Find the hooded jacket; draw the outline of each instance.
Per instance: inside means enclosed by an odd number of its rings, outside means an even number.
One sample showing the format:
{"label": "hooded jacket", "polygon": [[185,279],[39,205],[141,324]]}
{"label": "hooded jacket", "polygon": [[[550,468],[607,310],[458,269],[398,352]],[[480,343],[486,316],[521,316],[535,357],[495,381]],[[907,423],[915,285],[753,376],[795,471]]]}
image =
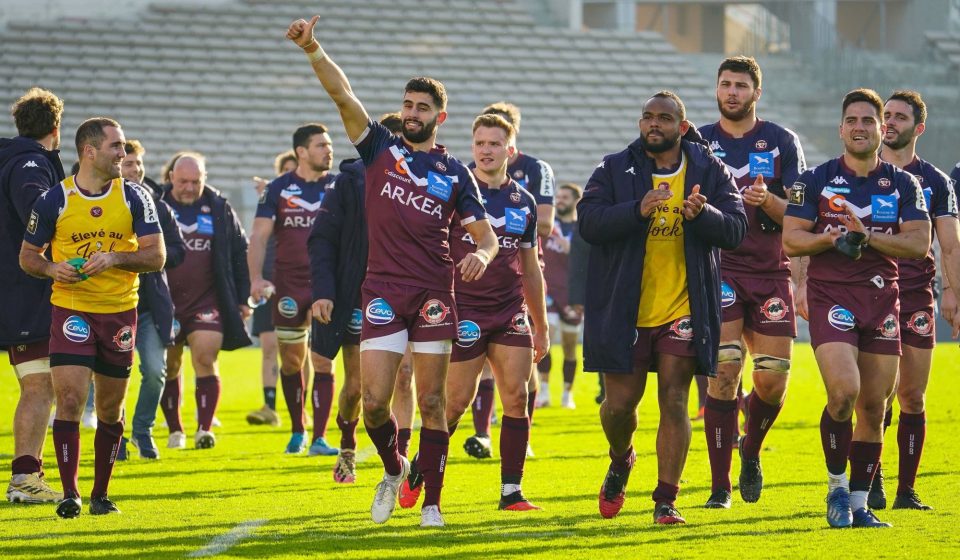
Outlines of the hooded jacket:
{"label": "hooded jacket", "polygon": [[172,210],[161,198],[162,190],[152,180],[146,179],[141,184],[153,196],[156,207],[166,249],[166,260],[163,270],[140,274],[138,313],[150,312],[155,326],[165,347],[174,343],[173,327],[174,317],[174,307],[165,271],[179,266],[184,260],[186,253],[186,244],[174,217]]}

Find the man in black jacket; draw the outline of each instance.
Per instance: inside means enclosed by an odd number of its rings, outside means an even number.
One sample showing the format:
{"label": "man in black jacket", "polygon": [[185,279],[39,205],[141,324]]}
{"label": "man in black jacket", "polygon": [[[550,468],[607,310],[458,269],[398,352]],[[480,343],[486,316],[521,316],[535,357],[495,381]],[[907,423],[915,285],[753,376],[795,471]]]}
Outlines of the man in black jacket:
{"label": "man in black jacket", "polygon": [[50,372],[48,343],[51,319],[51,279],[29,277],[19,266],[20,247],[34,203],[41,195],[64,180],[64,172],[59,156],[60,130],[63,102],[50,91],[33,88],[15,102],[12,113],[19,136],[0,140],[0,271],[6,288],[0,318],[0,348],[6,349],[20,384],[20,396],[14,418],[14,458],[12,462],[12,477],[5,496],[12,502],[36,503],[60,501],[63,495],[48,486],[43,478],[42,449],[54,396]]}
{"label": "man in black jacket", "polygon": [[584,370],[602,372],[607,394],[601,408],[601,421],[610,446],[611,465],[599,494],[600,514],[607,519],[616,515],[624,504],[626,483],[635,458],[631,439],[637,425],[637,407],[643,394],[648,371],[657,371],[660,420],[657,442],[658,485],[653,494],[655,522],[659,524],[685,523],[674,506],[692,432],[686,409],[692,374],[715,375],[719,341],[720,293],[719,250],[736,248],[746,234],[746,216],[732,176],[705,146],[687,138],[700,138],[685,117],[684,104],[673,92],[658,92],[644,104],[640,125],[641,136],[623,151],[606,156],[590,178],[578,207],[580,232],[591,245],[586,284],[603,288],[590,290],[585,300]]}
{"label": "man in black jacket", "polygon": [[190,345],[192,362],[197,375],[196,395],[199,425],[194,439],[196,448],[210,448],[216,444],[211,428],[220,393],[217,359],[220,350],[231,350],[250,345],[243,320],[251,313],[245,302],[249,296],[249,279],[246,263],[247,238],[236,214],[223,196],[206,184],[205,158],[201,154],[187,153],[179,157],[172,167],[170,188],[164,193],[163,200],[171,206],[186,241],[187,251],[183,266],[169,271],[168,277],[175,310],[175,345],[169,350],[167,358],[167,379],[160,403],[170,429],[168,448],[185,448],[186,439],[180,418],[181,365],[184,342]]}

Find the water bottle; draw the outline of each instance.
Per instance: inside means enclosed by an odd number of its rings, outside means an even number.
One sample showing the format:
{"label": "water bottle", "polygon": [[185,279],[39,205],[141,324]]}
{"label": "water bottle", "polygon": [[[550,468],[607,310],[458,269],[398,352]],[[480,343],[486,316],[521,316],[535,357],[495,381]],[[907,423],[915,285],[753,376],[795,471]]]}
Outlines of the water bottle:
{"label": "water bottle", "polygon": [[260,306],[265,304],[274,293],[274,289],[273,286],[268,286],[263,292],[262,297],[258,300],[253,299],[252,295],[248,297],[247,304],[251,309],[255,309]]}

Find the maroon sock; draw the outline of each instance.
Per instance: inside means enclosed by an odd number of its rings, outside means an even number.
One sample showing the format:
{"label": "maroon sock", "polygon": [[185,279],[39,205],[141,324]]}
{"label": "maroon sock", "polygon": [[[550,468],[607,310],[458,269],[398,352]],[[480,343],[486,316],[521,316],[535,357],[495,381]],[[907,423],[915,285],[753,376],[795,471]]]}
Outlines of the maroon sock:
{"label": "maroon sock", "polygon": [[551,356],[548,352],[537,364],[537,369],[538,373],[542,374],[546,374],[547,380],[552,366],[552,361]]}
{"label": "maroon sock", "polygon": [[329,372],[316,372],[314,378],[312,393],[313,417],[313,440],[326,436],[326,429],[331,411],[335,393],[335,383],[333,374]]}
{"label": "maroon sock", "polygon": [[828,471],[832,474],[839,475],[846,472],[847,459],[849,455],[853,429],[851,418],[845,421],[837,421],[832,418],[825,407],[821,418],[820,429],[822,446]]}
{"label": "maroon sock", "polygon": [[196,379],[196,388],[195,393],[198,415],[198,430],[210,431],[220,396],[221,389],[219,376],[215,376],[200,377]]}
{"label": "maroon sock", "polygon": [[304,386],[301,371],[290,374],[286,374],[282,372],[280,376],[283,394],[291,420],[291,433],[305,432],[304,423],[304,404],[303,400]]}
{"label": "maroon sock", "polygon": [[170,433],[179,432],[183,432],[183,429],[180,414],[180,408],[182,375],[176,378],[165,382],[160,404]]}
{"label": "maroon sock", "polygon": [[577,360],[576,359],[572,360],[563,360],[563,379],[564,383],[568,384],[572,384],[574,381],[576,372],[577,364]]}
{"label": "maroon sock", "polygon": [[849,487],[850,491],[869,491],[873,477],[879,464],[882,451],[882,443],[853,441],[850,445],[849,457],[850,467],[850,474]]}
{"label": "maroon sock", "polygon": [[611,461],[610,470],[616,473],[623,474],[628,472],[633,468],[636,458],[632,444],[623,455],[616,455],[611,448],[609,455]]}
{"label": "maroon sock", "polygon": [[708,395],[706,399],[704,417],[705,430],[712,480],[712,491],[723,489],[732,492],[732,486],[730,478],[730,470],[732,461],[733,447],[737,429],[737,400],[724,400],[716,399]]}
{"label": "maroon sock", "polygon": [[480,381],[472,409],[474,426],[476,435],[489,436],[490,430],[490,419],[494,403],[495,385],[493,379],[485,379]]}
{"label": "maroon sock", "polygon": [[748,399],[748,411],[745,437],[741,445],[741,451],[744,458],[753,459],[758,457],[765,437],[782,409],[783,404],[771,405],[764,401],[753,390]]}
{"label": "maroon sock", "polygon": [[389,475],[394,476],[399,475],[402,471],[402,466],[400,457],[397,446],[397,424],[395,418],[391,415],[388,421],[381,425],[375,428],[365,424],[366,429],[369,436],[373,442],[382,460],[385,470]]}
{"label": "maroon sock", "polygon": [[409,450],[410,440],[412,436],[412,430],[409,428],[398,429],[397,436],[397,441],[398,453],[406,458]]}
{"label": "maroon sock", "polygon": [[424,507],[434,505],[439,507],[447,454],[449,446],[449,435],[443,431],[421,428],[420,443],[417,464],[424,480]]}
{"label": "maroon sock", "polygon": [[892,406],[887,409],[884,416],[883,427],[883,433],[885,434],[887,429],[892,425],[892,421],[893,411]]}
{"label": "maroon sock", "polygon": [[914,487],[925,437],[925,413],[911,414],[901,412],[899,418],[898,434],[897,436],[899,451],[898,495],[906,493]]}
{"label": "maroon sock", "polygon": [[94,439],[95,455],[95,475],[93,488],[90,498],[106,496],[120,442],[123,435],[124,427],[123,419],[115,424],[108,424],[99,419]]}
{"label": "maroon sock", "polygon": [[530,431],[529,418],[519,418],[503,415],[501,422],[500,449],[501,463],[501,483],[506,484],[520,484],[522,477]]}
{"label": "maroon sock", "polygon": [[661,503],[665,502],[673,505],[678,497],[679,490],[679,486],[669,484],[661,480],[658,480],[658,484],[652,495],[652,498],[655,503]]}
{"label": "maroon sock", "polygon": [[11,466],[13,475],[20,474],[29,474],[42,472],[42,466],[38,458],[30,455],[24,455],[14,459]]}
{"label": "maroon sock", "polygon": [[535,405],[538,393],[538,390],[534,390],[528,393],[527,404],[528,417],[532,426],[534,414],[536,407]]}
{"label": "maroon sock", "polygon": [[79,497],[78,482],[78,472],[80,449],[79,422],[74,422],[62,420],[54,420],[52,429],[54,444],[59,471],[65,497]]}
{"label": "maroon sock", "polygon": [[340,449],[347,449],[356,450],[356,429],[359,422],[359,418],[352,421],[345,421],[339,413],[338,414],[335,421],[341,432]]}

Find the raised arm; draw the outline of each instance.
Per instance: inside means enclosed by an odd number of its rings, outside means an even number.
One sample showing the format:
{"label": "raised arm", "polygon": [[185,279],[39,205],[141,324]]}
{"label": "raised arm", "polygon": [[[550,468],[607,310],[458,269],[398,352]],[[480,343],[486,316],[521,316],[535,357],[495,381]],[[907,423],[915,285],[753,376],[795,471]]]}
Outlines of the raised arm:
{"label": "raised arm", "polygon": [[347,135],[351,142],[356,142],[367,127],[369,118],[363,106],[352,90],[347,78],[341,69],[324,51],[314,36],[314,29],[320,16],[313,16],[309,22],[299,19],[293,22],[288,29],[286,36],[299,47],[304,50],[320,83],[337,106]]}

